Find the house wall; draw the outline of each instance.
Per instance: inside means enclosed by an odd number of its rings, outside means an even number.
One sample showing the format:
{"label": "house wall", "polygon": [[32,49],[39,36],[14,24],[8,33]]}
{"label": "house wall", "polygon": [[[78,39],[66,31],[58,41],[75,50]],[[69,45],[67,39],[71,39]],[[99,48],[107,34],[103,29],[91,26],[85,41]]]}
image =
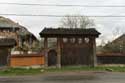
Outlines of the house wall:
{"label": "house wall", "polygon": [[[31,38],[30,40],[29,36],[24,35],[26,36],[24,38],[20,38],[18,32],[19,34],[19,29],[13,30],[12,28],[6,29],[7,28],[2,29],[4,28],[0,29],[0,37],[1,37],[5,38],[4,37],[8,38],[12,38],[16,40],[17,46],[22,46],[22,42],[24,45],[25,43],[27,47],[28,46],[30,48],[36,45],[33,43],[36,43],[36,39],[34,39],[32,38],[33,36]],[[31,43],[30,41],[31,39]]]}
{"label": "house wall", "polygon": [[1,37],[14,38],[17,42],[18,36],[17,38],[17,33],[8,31],[7,30],[1,31],[0,29],[0,35]]}
{"label": "house wall", "polygon": [[17,54],[19,55],[13,55],[11,56],[10,65],[11,67],[18,66],[37,66],[44,65],[44,56],[43,56],[40,54],[25,54],[21,55]]}
{"label": "house wall", "polygon": [[18,34],[17,36],[17,31],[13,32],[15,31],[11,31],[4,29],[6,30],[0,30],[0,37],[7,38],[12,38],[16,40],[17,47],[19,45]]}

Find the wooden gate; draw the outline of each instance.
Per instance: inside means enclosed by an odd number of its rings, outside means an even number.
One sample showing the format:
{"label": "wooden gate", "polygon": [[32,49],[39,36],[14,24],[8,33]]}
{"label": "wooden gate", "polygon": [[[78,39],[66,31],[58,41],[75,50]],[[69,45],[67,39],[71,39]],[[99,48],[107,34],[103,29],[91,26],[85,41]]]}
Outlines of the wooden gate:
{"label": "wooden gate", "polygon": [[54,50],[50,50],[48,53],[48,66],[56,66],[57,62],[57,52]]}
{"label": "wooden gate", "polygon": [[75,41],[74,42],[69,40],[68,38],[68,42],[63,43],[63,48],[60,50],[62,50],[61,63],[63,65],[90,65],[90,57],[91,59],[90,54],[90,50],[91,46],[89,42],[85,42],[84,39],[80,38],[81,39],[80,42],[77,38],[75,39],[74,37]]}
{"label": "wooden gate", "polygon": [[8,59],[8,50],[4,48],[1,49],[0,47],[0,66],[7,66],[8,62],[7,57]]}

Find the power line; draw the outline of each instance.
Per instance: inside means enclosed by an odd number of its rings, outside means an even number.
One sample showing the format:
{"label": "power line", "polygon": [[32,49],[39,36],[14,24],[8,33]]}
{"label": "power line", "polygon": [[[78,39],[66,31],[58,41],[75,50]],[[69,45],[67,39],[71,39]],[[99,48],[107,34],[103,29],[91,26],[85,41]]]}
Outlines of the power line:
{"label": "power line", "polygon": [[70,5],[58,4],[60,5],[56,4],[36,4],[22,3],[0,3],[1,4],[14,5],[21,5],[34,6],[54,6],[67,7],[74,7],[72,6],[77,7],[125,7],[125,5]]}
{"label": "power line", "polygon": [[[34,17],[66,17],[68,16],[62,15],[48,15],[36,14],[38,15],[32,14],[0,14],[0,15],[11,16],[21,16]],[[125,15],[72,15],[68,17],[80,17],[82,16],[89,17],[125,17]]]}

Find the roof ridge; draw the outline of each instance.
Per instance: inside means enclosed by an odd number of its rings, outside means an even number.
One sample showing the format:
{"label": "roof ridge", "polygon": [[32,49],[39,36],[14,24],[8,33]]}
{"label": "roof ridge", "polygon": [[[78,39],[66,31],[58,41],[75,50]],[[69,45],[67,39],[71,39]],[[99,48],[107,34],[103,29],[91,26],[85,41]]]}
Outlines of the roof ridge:
{"label": "roof ridge", "polygon": [[94,29],[95,31],[95,28],[66,28],[60,27],[56,28],[48,27],[43,28],[46,29],[58,29],[56,30],[64,29],[75,30],[73,29],[79,30],[83,29],[85,30],[88,29],[86,30],[90,29]]}

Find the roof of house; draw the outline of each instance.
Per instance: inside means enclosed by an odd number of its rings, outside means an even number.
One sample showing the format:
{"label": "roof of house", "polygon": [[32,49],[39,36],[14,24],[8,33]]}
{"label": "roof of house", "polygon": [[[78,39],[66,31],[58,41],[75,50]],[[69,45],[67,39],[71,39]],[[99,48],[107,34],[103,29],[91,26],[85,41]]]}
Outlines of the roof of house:
{"label": "roof of house", "polygon": [[120,36],[111,42],[108,43],[104,46],[113,45],[111,44],[115,45],[118,44],[116,45],[121,44],[125,45],[124,42],[125,44],[125,34],[124,34]]}
{"label": "roof of house", "polygon": [[124,34],[112,41],[112,43],[116,43],[122,41],[124,41],[125,43],[125,32]]}
{"label": "roof of house", "polygon": [[9,28],[7,27],[12,28],[18,28],[19,24],[17,23],[16,23],[8,18],[7,18],[0,16],[0,28]]}
{"label": "roof of house", "polygon": [[100,34],[96,29],[92,28],[87,29],[83,29],[79,28],[81,29],[77,28],[45,28],[40,32],[40,36],[43,37],[59,37],[57,36],[61,37],[74,36],[93,36],[98,37]]}
{"label": "roof of house", "polygon": [[28,38],[31,37],[35,40],[37,40],[37,39],[34,34],[28,31],[26,27],[25,29],[25,27],[20,25],[21,29],[19,30],[18,35],[19,35],[26,38],[27,36]]}
{"label": "roof of house", "polygon": [[107,51],[107,53],[111,52],[109,53],[121,53],[125,54],[125,50],[124,52],[125,48],[125,34],[124,34],[120,36],[111,42],[109,42],[102,48],[106,54]]}
{"label": "roof of house", "polygon": [[19,29],[18,35],[25,36],[32,36],[33,39],[37,40],[37,39],[34,34],[33,34],[27,30],[27,28],[17,23],[16,23],[13,21],[11,19],[0,16],[0,29],[9,29],[7,28],[12,29],[10,28],[14,29],[13,28]]}
{"label": "roof of house", "polygon": [[1,47],[5,46],[10,47],[11,46],[15,46],[16,44],[16,40],[11,38],[0,38],[0,47],[3,46]]}

